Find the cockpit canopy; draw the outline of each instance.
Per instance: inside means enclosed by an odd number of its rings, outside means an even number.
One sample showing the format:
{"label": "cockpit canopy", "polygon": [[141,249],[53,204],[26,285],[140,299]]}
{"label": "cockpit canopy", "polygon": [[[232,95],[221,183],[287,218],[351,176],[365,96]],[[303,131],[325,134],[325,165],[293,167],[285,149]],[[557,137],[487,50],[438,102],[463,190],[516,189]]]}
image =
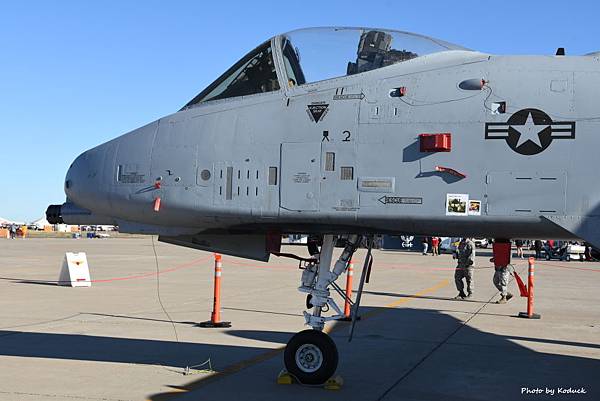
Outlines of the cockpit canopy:
{"label": "cockpit canopy", "polygon": [[384,67],[428,54],[450,50],[465,50],[464,48],[424,36],[405,32],[378,29],[362,28],[315,28],[293,31],[282,36],[281,44],[287,78],[294,80],[297,85],[360,73]]}
{"label": "cockpit canopy", "polygon": [[[187,104],[183,109],[208,101],[275,91],[279,90],[283,84],[292,87],[339,77],[357,74],[409,60],[421,56],[438,52],[453,50],[468,50],[459,46],[421,35],[399,31],[365,28],[310,28],[297,30],[275,37],[250,52]],[[278,69],[276,65],[279,54],[284,64]]]}

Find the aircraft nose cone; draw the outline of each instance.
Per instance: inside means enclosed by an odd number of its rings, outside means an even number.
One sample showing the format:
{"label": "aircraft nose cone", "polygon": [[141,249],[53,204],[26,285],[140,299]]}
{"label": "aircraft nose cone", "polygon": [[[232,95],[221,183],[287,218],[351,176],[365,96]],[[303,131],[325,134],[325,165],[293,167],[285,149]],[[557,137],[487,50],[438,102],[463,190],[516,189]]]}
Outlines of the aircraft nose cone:
{"label": "aircraft nose cone", "polygon": [[64,187],[67,197],[73,201],[77,201],[85,183],[89,170],[87,156],[87,152],[84,152],[73,161],[68,170],[66,175]]}
{"label": "aircraft nose cone", "polygon": [[103,164],[103,151],[97,148],[87,151],[78,156],[73,162],[69,168],[66,175],[64,187],[67,197],[73,202],[82,207],[88,207],[100,198],[102,185],[100,181]]}

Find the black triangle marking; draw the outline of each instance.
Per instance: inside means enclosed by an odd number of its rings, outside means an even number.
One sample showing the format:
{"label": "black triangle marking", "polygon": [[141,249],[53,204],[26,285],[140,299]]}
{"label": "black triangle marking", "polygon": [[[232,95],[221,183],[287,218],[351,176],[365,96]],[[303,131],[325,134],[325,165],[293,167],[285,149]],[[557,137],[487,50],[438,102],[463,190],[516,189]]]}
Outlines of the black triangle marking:
{"label": "black triangle marking", "polygon": [[328,107],[328,104],[318,104],[314,105],[309,105],[307,106],[309,111],[312,116],[315,123],[318,123],[327,111]]}

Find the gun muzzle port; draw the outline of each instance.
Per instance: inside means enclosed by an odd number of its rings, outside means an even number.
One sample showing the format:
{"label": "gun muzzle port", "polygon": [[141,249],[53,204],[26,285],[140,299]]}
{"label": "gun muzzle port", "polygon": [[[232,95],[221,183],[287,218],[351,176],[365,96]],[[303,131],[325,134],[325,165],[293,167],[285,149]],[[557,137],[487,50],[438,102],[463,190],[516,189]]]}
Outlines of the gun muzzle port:
{"label": "gun muzzle port", "polygon": [[61,209],[62,209],[62,205],[49,205],[46,211],[46,218],[50,224],[63,224],[64,222],[62,218],[62,214]]}

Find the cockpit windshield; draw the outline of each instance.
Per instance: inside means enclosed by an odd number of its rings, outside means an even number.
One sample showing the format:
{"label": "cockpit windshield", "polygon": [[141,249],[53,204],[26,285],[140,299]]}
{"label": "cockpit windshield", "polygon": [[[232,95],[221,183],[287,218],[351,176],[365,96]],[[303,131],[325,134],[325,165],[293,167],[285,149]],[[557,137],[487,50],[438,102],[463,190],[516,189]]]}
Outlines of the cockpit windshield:
{"label": "cockpit windshield", "polygon": [[319,81],[331,78],[355,74],[380,68],[428,54],[450,50],[467,50],[459,46],[420,35],[405,32],[363,28],[312,28],[293,31],[282,36],[282,52],[290,86]]}
{"label": "cockpit windshield", "polygon": [[208,101],[267,92],[275,91],[280,89],[279,83],[277,77],[270,41],[268,41],[245,56],[187,104],[184,108],[190,107],[198,103]]}

